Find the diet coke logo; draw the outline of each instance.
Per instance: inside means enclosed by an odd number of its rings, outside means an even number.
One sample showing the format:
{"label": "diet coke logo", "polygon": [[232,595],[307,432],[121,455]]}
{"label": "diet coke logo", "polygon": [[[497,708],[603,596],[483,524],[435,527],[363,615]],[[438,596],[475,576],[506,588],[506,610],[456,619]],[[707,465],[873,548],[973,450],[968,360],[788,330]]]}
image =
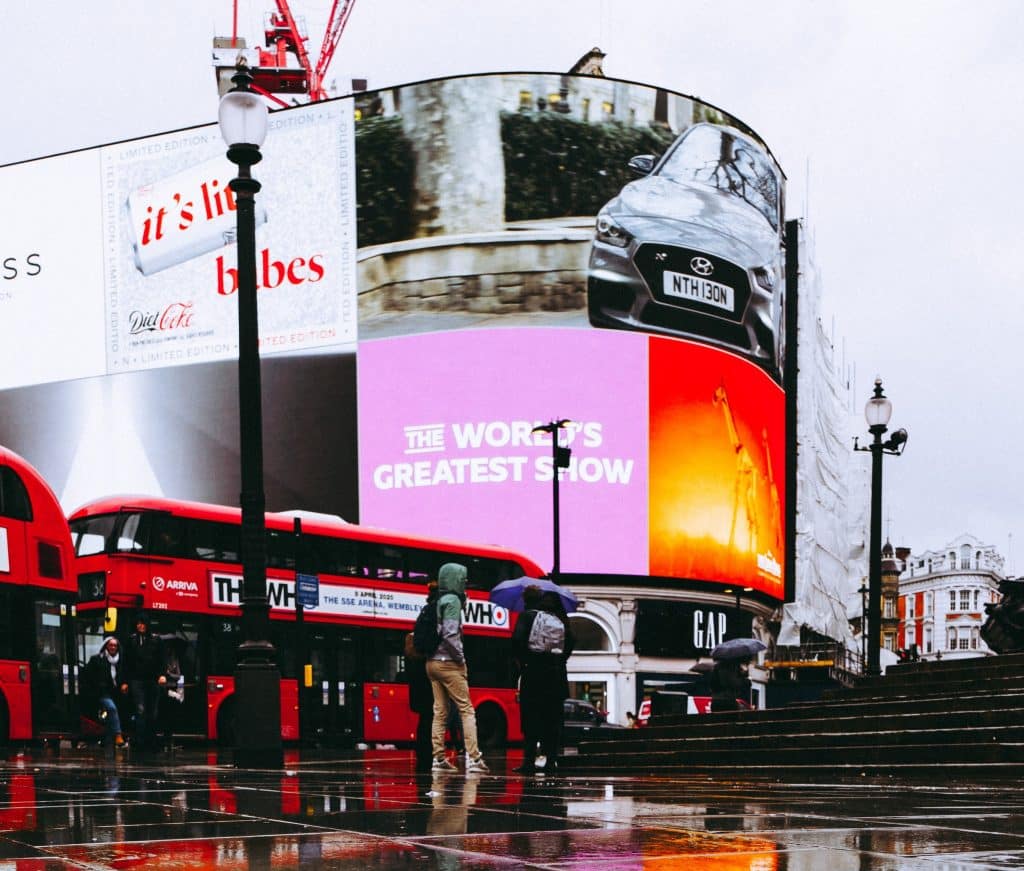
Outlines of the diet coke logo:
{"label": "diet coke logo", "polygon": [[131,312],[128,317],[130,334],[135,335],[143,332],[162,331],[167,331],[191,327],[194,315],[192,301],[171,303],[160,312],[144,312],[137,310]]}

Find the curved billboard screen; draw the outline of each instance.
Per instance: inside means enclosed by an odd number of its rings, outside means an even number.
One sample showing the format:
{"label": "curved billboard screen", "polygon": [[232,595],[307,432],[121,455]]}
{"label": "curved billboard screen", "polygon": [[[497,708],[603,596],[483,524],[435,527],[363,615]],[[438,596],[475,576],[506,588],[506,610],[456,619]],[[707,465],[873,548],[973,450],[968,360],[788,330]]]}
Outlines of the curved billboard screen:
{"label": "curved billboard screen", "polygon": [[[559,569],[565,575],[636,575],[748,586],[780,599],[784,596],[786,296],[783,174],[763,141],[741,122],[696,99],[662,89],[598,77],[516,72],[421,82],[273,113],[257,176],[257,274],[263,362],[264,459],[268,508],[334,512],[356,522],[518,547],[544,566],[555,564],[553,500],[558,493]],[[212,125],[0,168],[0,195],[19,206],[0,215],[4,244],[0,315],[0,440],[41,468],[67,509],[111,491],[134,491],[234,504],[238,491],[234,209],[223,143]],[[43,179],[63,179],[64,203],[58,210],[27,195]]]}

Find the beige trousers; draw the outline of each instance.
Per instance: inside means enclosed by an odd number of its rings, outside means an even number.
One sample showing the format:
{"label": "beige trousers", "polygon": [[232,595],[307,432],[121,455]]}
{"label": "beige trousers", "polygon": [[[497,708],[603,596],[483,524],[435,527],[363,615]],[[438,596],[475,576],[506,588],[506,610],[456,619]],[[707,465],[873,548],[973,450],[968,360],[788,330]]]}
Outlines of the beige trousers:
{"label": "beige trousers", "polygon": [[467,755],[474,760],[480,755],[478,743],[475,712],[470,701],[466,665],[442,660],[427,660],[426,671],[431,683],[434,702],[432,732],[432,751],[435,758],[443,756],[445,751],[445,736],[449,707],[449,699],[454,702],[460,714]]}

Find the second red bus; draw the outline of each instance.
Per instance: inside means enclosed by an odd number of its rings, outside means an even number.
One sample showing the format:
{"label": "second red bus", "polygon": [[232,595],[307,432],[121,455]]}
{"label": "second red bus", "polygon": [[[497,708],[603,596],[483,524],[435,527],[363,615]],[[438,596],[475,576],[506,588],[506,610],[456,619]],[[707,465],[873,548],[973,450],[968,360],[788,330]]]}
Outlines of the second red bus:
{"label": "second red bus", "polygon": [[[522,738],[509,642],[514,615],[488,601],[487,592],[500,581],[522,576],[541,577],[544,571],[526,556],[504,548],[428,538],[355,525],[330,516],[295,513],[266,514],[267,574],[271,641],[277,650],[280,673],[282,738],[330,743],[403,744],[414,740],[415,716],[409,711],[402,642],[425,600],[426,584],[445,562],[462,562],[469,570],[468,598],[464,608],[464,636],[473,699],[482,744],[495,746]],[[78,659],[84,663],[99,647],[105,632],[128,636],[138,611],[148,612],[151,632],[188,650],[186,696],[177,717],[178,731],[232,742],[235,717],[234,672],[241,631],[240,509],[154,497],[114,497],[88,503],[70,517],[79,589]],[[296,572],[316,578],[318,598],[314,608],[296,609]]]}

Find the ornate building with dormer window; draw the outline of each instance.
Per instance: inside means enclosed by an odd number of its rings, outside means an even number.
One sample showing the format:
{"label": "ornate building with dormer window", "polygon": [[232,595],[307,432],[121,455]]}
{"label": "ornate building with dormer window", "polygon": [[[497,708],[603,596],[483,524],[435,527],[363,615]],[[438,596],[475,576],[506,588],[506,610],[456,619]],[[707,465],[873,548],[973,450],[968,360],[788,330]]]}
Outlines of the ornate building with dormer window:
{"label": "ornate building with dormer window", "polygon": [[1005,560],[996,548],[965,532],[941,549],[909,555],[899,579],[899,646],[909,650],[915,646],[922,659],[965,658],[993,655],[979,634],[986,617],[985,604],[999,600],[998,584],[1004,577]]}

